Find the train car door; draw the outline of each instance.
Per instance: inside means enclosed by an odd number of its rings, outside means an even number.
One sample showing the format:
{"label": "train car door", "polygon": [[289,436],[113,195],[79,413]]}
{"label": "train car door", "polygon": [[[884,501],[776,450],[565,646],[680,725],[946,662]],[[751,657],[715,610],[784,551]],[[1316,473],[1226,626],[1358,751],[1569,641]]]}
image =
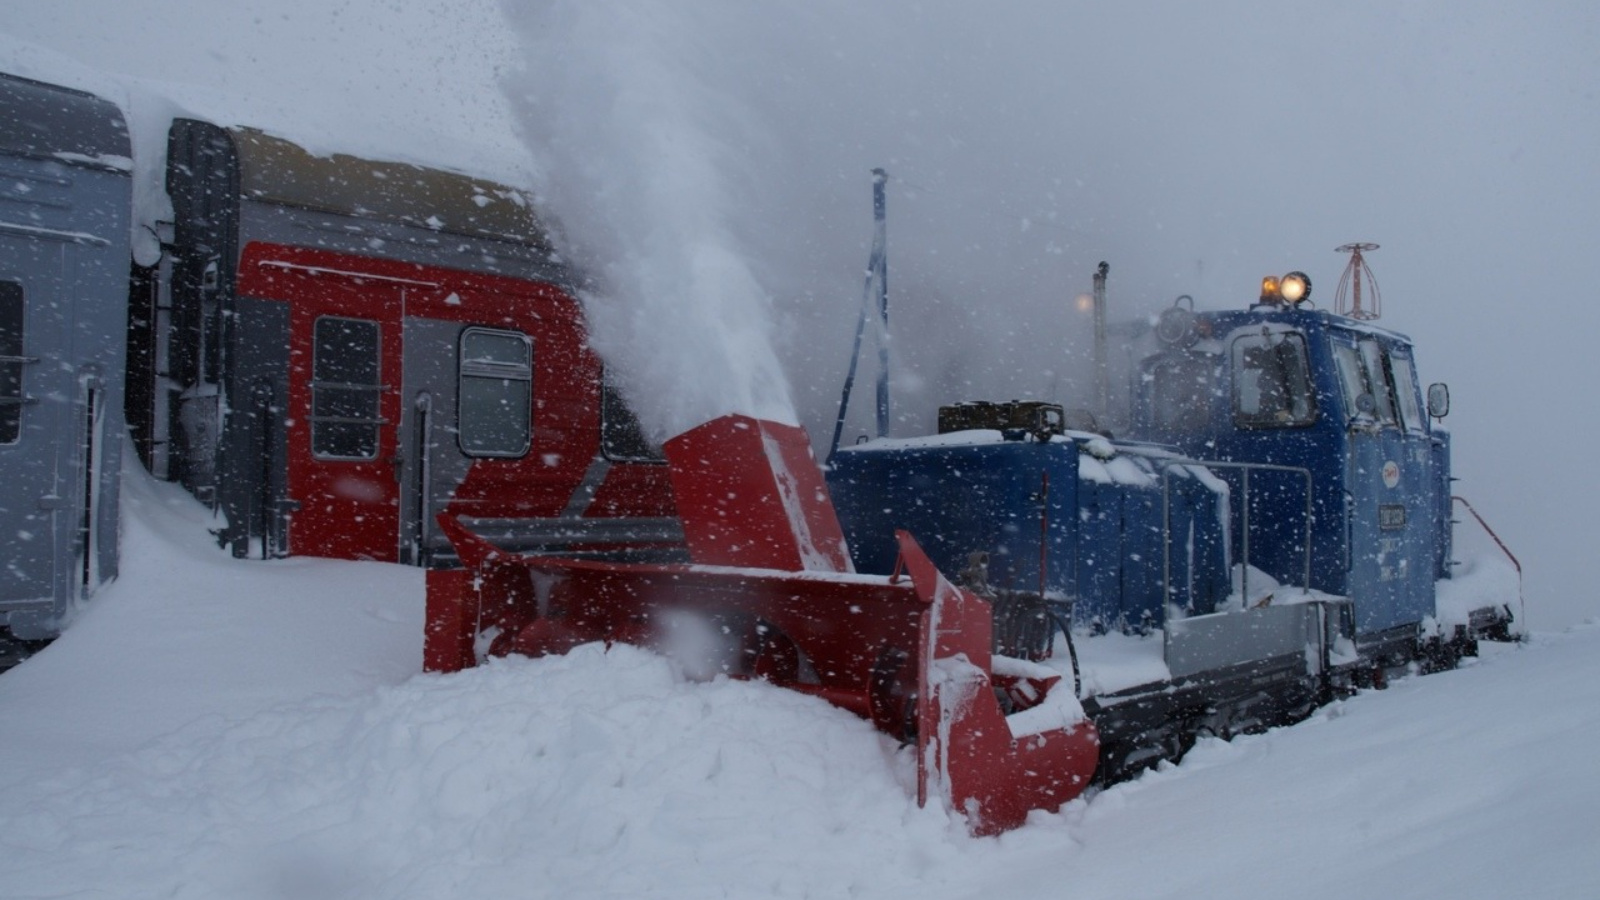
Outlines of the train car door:
{"label": "train car door", "polygon": [[400,562],[427,566],[440,539],[433,518],[448,505],[453,487],[464,478],[470,461],[455,450],[456,394],[453,383],[457,365],[458,337],[463,327],[460,323],[409,316],[403,322],[402,427],[400,433]]}
{"label": "train car door", "polygon": [[397,476],[398,426],[403,414],[400,388],[402,335],[400,322],[407,282],[397,279],[309,266],[283,266],[276,295],[289,300],[291,342],[287,442],[289,461],[288,490],[296,506],[288,528],[290,553],[395,562],[400,506]]}
{"label": "train car door", "polygon": [[7,606],[55,597],[56,514],[67,512],[58,479],[64,466],[60,457],[64,444],[58,402],[45,402],[64,387],[55,367],[41,365],[44,359],[60,359],[65,355],[59,299],[51,288],[59,284],[59,272],[52,277],[51,246],[44,241],[0,231],[0,471],[0,507],[7,511],[0,540],[6,562],[0,569],[0,605]]}

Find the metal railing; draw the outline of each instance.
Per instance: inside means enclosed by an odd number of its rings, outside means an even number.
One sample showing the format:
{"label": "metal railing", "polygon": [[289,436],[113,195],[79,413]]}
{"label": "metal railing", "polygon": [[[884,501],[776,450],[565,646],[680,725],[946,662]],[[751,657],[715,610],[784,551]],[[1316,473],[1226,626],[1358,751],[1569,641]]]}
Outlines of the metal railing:
{"label": "metal railing", "polygon": [[1451,499],[1453,503],[1459,503],[1468,511],[1513,565],[1518,577],[1518,599],[1520,619],[1525,633],[1527,632],[1527,622],[1525,610],[1525,600],[1522,583],[1523,579],[1523,570],[1520,562],[1505,543],[1489,525],[1482,515],[1477,512],[1470,502],[1460,495],[1452,495]]}
{"label": "metal railing", "polygon": [[1313,501],[1314,497],[1312,473],[1308,468],[1259,463],[1246,463],[1205,460],[1173,460],[1162,467],[1163,576],[1163,602],[1170,605],[1172,596],[1171,571],[1172,537],[1171,506],[1171,472],[1175,469],[1189,467],[1242,470],[1241,503],[1242,516],[1241,529],[1242,572],[1241,599],[1247,605],[1249,596],[1248,585],[1250,565],[1250,474],[1252,470],[1299,473],[1305,480],[1305,525],[1302,591],[1309,594],[1312,563],[1312,531],[1314,511]]}

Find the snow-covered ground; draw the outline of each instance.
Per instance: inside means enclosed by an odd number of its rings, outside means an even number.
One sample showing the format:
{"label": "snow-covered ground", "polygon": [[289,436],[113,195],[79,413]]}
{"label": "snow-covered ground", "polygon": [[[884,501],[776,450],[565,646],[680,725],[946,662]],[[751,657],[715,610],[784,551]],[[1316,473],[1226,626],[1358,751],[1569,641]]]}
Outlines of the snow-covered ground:
{"label": "snow-covered ground", "polygon": [[1335,704],[1301,725],[1265,735],[1201,744],[1184,763],[1080,800],[997,839],[973,839],[943,810],[916,808],[905,753],[862,721],[816,700],[753,682],[688,683],[668,661],[631,648],[586,646],[563,658],[505,661],[450,676],[420,674],[423,580],[418,570],[366,563],[230,560],[210,542],[207,514],[185,493],[128,472],[125,569],[55,645],[0,678],[0,896],[149,898],[730,897],[1285,897],[1594,897],[1600,889],[1600,775],[1600,626],[1536,636],[1527,646],[1494,648],[1462,670],[1412,679]]}

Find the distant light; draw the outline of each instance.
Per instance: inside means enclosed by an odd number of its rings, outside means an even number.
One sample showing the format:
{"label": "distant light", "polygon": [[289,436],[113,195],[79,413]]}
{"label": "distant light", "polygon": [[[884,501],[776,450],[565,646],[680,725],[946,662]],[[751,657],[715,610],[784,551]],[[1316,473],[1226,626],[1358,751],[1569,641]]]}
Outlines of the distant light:
{"label": "distant light", "polygon": [[1302,272],[1294,271],[1283,276],[1280,285],[1280,293],[1283,300],[1292,305],[1296,305],[1307,299],[1311,292],[1311,283],[1309,277]]}
{"label": "distant light", "polygon": [[1075,306],[1078,311],[1084,313],[1092,312],[1094,302],[1092,294],[1083,293],[1076,296],[1074,302]]}

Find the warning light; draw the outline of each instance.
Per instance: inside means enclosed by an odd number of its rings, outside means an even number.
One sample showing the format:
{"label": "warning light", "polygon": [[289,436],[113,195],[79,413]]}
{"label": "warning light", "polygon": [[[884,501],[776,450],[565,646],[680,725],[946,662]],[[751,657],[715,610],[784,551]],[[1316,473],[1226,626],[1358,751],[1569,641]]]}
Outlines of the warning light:
{"label": "warning light", "polygon": [[1265,305],[1285,305],[1296,306],[1307,299],[1311,292],[1311,280],[1303,272],[1293,271],[1281,277],[1267,276],[1263,278],[1259,303]]}

